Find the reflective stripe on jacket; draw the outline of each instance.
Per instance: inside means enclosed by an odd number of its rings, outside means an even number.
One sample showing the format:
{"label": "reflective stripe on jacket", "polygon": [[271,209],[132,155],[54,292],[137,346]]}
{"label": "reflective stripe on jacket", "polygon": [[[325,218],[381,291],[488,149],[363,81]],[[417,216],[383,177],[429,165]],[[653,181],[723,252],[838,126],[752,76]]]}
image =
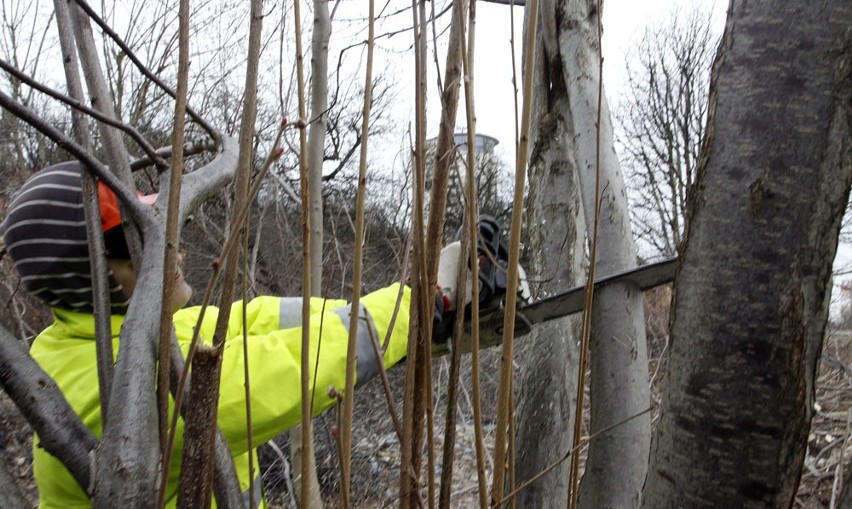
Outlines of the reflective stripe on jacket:
{"label": "reflective stripe on jacket", "polygon": [[[246,318],[252,413],[251,417],[254,445],[262,444],[301,421],[301,300],[273,297],[258,297],[247,303]],[[56,382],[71,406],[97,437],[102,433],[94,338],[94,320],[91,314],[54,309],[55,322],[38,336],[31,347],[31,355]],[[236,302],[232,307],[222,364],[218,419],[233,456],[244,497],[258,499],[249,495],[248,445],[246,431],[246,400],[244,372],[242,304]],[[344,301],[311,299],[311,369],[318,368],[309,378],[315,382],[313,413],[317,415],[337,402],[328,396],[328,387],[333,386],[342,392],[345,387],[345,372],[350,307]],[[400,291],[399,284],[363,296],[357,343],[357,382],[359,386],[379,371],[371,341],[381,346],[385,340]],[[37,435],[34,440],[34,470],[42,508],[89,508],[90,503],[84,492],[59,461],[39,447]],[[409,325],[408,317],[410,290],[405,286],[383,362],[385,367],[393,366],[406,355]],[[182,350],[186,355],[200,307],[180,309],[174,316],[175,331]],[[183,424],[181,419],[175,443],[175,453],[170,470],[167,507],[175,507],[180,463]],[[218,309],[208,307],[199,336],[208,343],[212,340]],[[113,350],[118,351],[118,335],[124,316],[112,316]],[[255,454],[254,476],[259,473]]]}

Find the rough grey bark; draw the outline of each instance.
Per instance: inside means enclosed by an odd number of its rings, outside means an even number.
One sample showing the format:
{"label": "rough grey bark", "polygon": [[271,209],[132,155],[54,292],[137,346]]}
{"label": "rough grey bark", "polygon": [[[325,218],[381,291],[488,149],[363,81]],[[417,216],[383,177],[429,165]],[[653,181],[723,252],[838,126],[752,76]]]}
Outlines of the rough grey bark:
{"label": "rough grey bark", "polygon": [[[534,106],[531,139],[533,144],[530,158],[527,215],[530,262],[528,273],[534,295],[538,299],[578,285],[584,253],[584,225],[578,187],[570,113],[556,35],[555,2],[545,0],[542,4],[538,37],[537,70],[533,94]],[[573,446],[571,428],[576,404],[577,346],[577,316],[538,325],[519,345],[516,424],[516,469],[519,483],[525,482],[565,455]],[[520,507],[567,507],[570,462],[565,462],[518,493],[516,500]]]}
{"label": "rough grey bark", "polygon": [[85,426],[67,402],[55,383],[35,362],[30,356],[23,342],[11,334],[4,328],[0,326],[0,388],[7,393],[38,435],[40,446],[62,461],[70,473],[82,488],[88,492],[92,479],[92,471],[90,457],[97,445],[97,440]]}
{"label": "rough grey bark", "polygon": [[[110,425],[105,429],[101,442],[98,452],[98,471],[94,497],[95,505],[101,507],[121,505],[135,506],[150,503],[151,494],[155,493],[157,465],[159,461],[159,441],[156,436],[157,416],[154,393],[157,331],[159,326],[160,299],[163,264],[164,242],[162,225],[153,220],[143,231],[146,242],[136,288],[121,331],[122,348],[118,352],[112,394],[121,396],[122,401],[133,404],[111,404],[107,421]],[[196,206],[201,197],[212,192],[215,185],[222,185],[235,174],[237,150],[235,139],[226,139],[219,156],[206,166],[187,176],[182,191],[180,222],[184,220],[192,205]]]}
{"label": "rough grey bark", "polygon": [[848,0],[826,0],[818,3],[754,2],[732,1],[725,31],[713,72],[708,130],[694,196],[690,202],[688,234],[675,287],[673,323],[666,384],[642,505],[651,508],[698,506],[755,507],[790,507],[799,481],[813,407],[815,377],[828,311],[831,269],[852,175],[852,5]]}
{"label": "rough grey bark", "polygon": [[[647,353],[641,291],[634,285],[626,283],[608,286],[595,292],[590,350],[591,364],[591,401],[590,432],[594,434],[604,428],[617,425],[614,429],[598,436],[590,442],[586,468],[580,492],[580,504],[584,507],[632,507],[638,505],[638,496],[645,476],[650,438],[650,416],[633,417],[647,410],[650,403],[647,370]],[[595,277],[601,277],[636,266],[636,248],[632,237],[624,182],[614,148],[610,114],[600,83],[600,51],[598,2],[593,0],[563,0],[558,3],[557,29],[562,66],[572,120],[579,178],[585,218],[590,239],[595,217],[596,191],[600,206]],[[600,183],[596,190],[596,172],[600,170]]]}

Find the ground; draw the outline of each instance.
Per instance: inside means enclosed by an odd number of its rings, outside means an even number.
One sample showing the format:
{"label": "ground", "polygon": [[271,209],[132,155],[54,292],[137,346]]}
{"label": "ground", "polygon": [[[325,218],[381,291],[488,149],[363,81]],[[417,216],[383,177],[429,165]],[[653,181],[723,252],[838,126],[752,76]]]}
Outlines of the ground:
{"label": "ground", "polygon": [[12,476],[17,482],[23,494],[34,506],[37,501],[37,492],[32,475],[32,432],[26,421],[5,393],[0,390],[0,457]]}

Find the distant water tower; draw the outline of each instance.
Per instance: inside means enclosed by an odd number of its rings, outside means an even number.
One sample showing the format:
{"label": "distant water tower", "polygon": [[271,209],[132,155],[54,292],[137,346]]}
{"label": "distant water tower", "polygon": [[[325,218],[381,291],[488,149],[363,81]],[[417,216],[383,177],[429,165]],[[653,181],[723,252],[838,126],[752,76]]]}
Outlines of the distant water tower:
{"label": "distant water tower", "polygon": [[[499,140],[491,136],[478,133],[474,135],[474,148],[477,153],[480,153],[493,151],[494,147],[499,144]],[[453,135],[453,140],[456,147],[465,147],[467,144],[467,132],[458,132]],[[426,141],[427,150],[433,153],[437,147],[437,137],[433,137]]]}
{"label": "distant water tower", "polygon": [[[495,137],[477,133],[474,136],[474,148],[476,152],[491,152],[499,142]],[[453,135],[453,139],[456,146],[459,147],[466,146],[467,144],[468,137],[466,132],[460,132]]]}
{"label": "distant water tower", "polygon": [[[499,200],[498,191],[501,179],[498,173],[502,167],[493,149],[500,142],[495,137],[477,133],[474,137],[474,155],[473,168],[478,209],[483,213],[494,215],[496,211],[504,209]],[[468,155],[467,145],[468,137],[466,132],[458,132],[453,135],[453,141],[456,148],[456,156],[453,163],[455,168],[450,171],[445,222],[445,234],[453,236],[462,225],[465,199],[463,197],[464,187],[462,183],[467,174],[466,170]],[[431,186],[431,180],[437,148],[437,137],[427,140],[427,163],[426,186],[428,190]]]}

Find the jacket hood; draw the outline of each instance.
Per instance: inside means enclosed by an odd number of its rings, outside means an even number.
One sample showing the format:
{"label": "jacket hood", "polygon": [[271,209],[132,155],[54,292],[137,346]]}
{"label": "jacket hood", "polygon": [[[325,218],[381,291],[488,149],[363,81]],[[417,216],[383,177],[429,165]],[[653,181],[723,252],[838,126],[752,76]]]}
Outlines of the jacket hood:
{"label": "jacket hood", "polygon": [[[92,272],[89,260],[89,251],[82,197],[81,164],[77,162],[65,162],[46,168],[34,174],[21,188],[10,204],[6,218],[0,227],[7,250],[27,291],[45,301],[49,306],[84,312],[93,312]],[[110,273],[109,282],[111,309],[112,314],[125,314],[130,299]]]}

